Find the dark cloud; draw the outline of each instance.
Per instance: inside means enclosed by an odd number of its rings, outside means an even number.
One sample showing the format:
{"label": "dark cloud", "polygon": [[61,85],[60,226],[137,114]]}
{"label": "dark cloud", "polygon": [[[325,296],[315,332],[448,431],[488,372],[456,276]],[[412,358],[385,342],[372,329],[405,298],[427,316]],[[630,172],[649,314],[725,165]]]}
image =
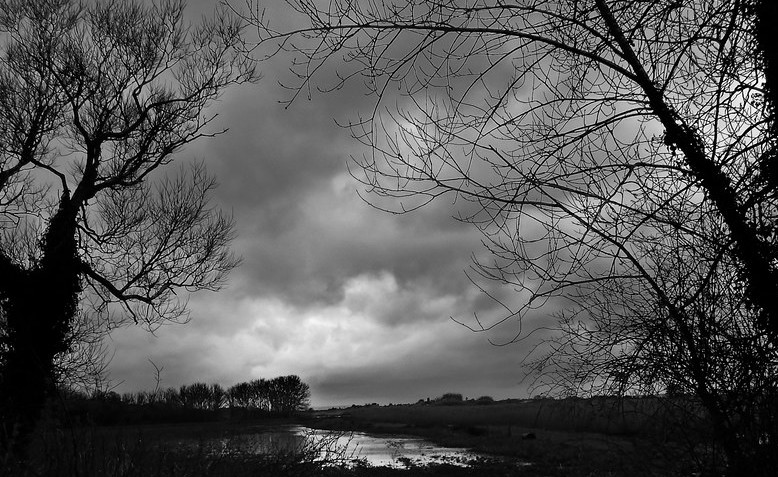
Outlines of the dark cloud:
{"label": "dark cloud", "polygon": [[[482,253],[480,232],[451,218],[459,210],[471,210],[473,206],[446,196],[416,212],[399,216],[380,212],[366,205],[356,193],[361,186],[350,177],[345,167],[349,157],[363,152],[345,130],[334,124],[333,117],[344,121],[370,109],[372,99],[349,89],[300,99],[287,109],[277,102],[290,94],[276,84],[287,75],[279,62],[260,65],[266,79],[259,84],[228,91],[214,110],[220,114],[214,126],[230,128],[226,134],[190,146],[180,155],[203,160],[220,183],[215,199],[219,206],[232,211],[238,224],[234,249],[244,260],[221,292],[195,294],[191,299],[192,320],[188,325],[163,327],[154,336],[134,327],[114,332],[116,354],[111,369],[121,391],[154,387],[153,370],[148,359],[163,367],[162,386],[176,386],[195,381],[218,382],[226,386],[242,380],[297,373],[312,385],[314,402],[320,405],[370,401],[403,402],[453,391],[473,396],[487,394],[503,397],[522,395],[521,348],[489,346],[487,334],[475,334],[450,320],[450,316],[472,323],[473,312],[493,323],[506,312],[469,282],[463,271],[470,265],[470,253]],[[516,294],[485,282],[491,294],[510,301]],[[202,0],[194,4],[197,13],[210,3]]]}
{"label": "dark cloud", "polygon": [[[323,396],[328,396],[334,402],[351,400],[357,403],[374,402],[382,403],[413,402],[419,399],[434,398],[448,392],[457,392],[471,398],[489,394],[498,399],[525,394],[530,382],[523,371],[519,357],[509,349],[491,346],[481,340],[474,340],[471,333],[464,329],[452,328],[442,332],[439,337],[427,340],[424,347],[409,350],[404,354],[368,368],[361,367],[329,370],[321,375],[311,377],[312,388]],[[384,383],[393,383],[389,387]]]}

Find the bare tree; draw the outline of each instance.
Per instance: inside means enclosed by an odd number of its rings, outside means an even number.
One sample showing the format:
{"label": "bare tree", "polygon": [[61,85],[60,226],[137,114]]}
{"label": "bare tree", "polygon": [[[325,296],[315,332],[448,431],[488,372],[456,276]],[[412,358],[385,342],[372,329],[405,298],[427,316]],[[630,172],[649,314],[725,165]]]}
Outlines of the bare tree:
{"label": "bare tree", "polygon": [[222,408],[225,404],[226,398],[226,393],[223,387],[219,383],[215,383],[210,386],[211,399],[209,404],[211,411],[217,411]]}
{"label": "bare tree", "polygon": [[[695,443],[687,449],[701,462],[725,449],[731,462],[737,460],[744,470],[765,472],[775,467],[775,447],[770,441],[778,431],[778,421],[774,411],[778,380],[774,347],[755,322],[753,314],[743,303],[742,289],[736,286],[736,267],[723,258],[712,277],[704,247],[699,244],[680,243],[673,239],[671,248],[657,247],[650,250],[653,272],[670,297],[683,304],[684,316],[674,316],[648,291],[641,280],[616,280],[579,288],[570,298],[577,304],[558,314],[561,333],[548,343],[548,350],[528,363],[538,374],[536,385],[546,392],[568,395],[584,394],[595,395],[660,395],[662,409],[655,411],[667,421],[665,425],[674,426],[679,439]],[[691,301],[688,295],[691,289],[698,295]],[[702,409],[707,417],[700,419]]]}
{"label": "bare tree", "polygon": [[178,393],[180,402],[183,407],[193,409],[207,410],[211,408],[213,397],[212,389],[207,384],[200,382],[181,386]]}
{"label": "bare tree", "polygon": [[264,378],[260,378],[247,382],[250,390],[251,400],[248,407],[250,407],[264,411],[270,411],[272,410],[271,406],[272,394],[273,389],[270,381]]}
{"label": "bare tree", "polygon": [[65,386],[69,389],[87,393],[92,391],[111,387],[108,369],[113,357],[105,341],[108,331],[104,325],[92,315],[81,310],[74,317],[66,338],[64,346],[68,351],[56,355],[54,361],[54,380],[58,385]]}
{"label": "bare tree", "polygon": [[233,408],[236,407],[247,408],[253,405],[254,399],[254,391],[253,386],[245,382],[241,382],[230,387],[227,391],[229,408]]}
{"label": "bare tree", "polygon": [[[476,316],[473,329],[483,331],[515,324],[505,343],[520,341],[539,326],[527,319],[557,312],[563,333],[552,345],[551,358],[537,361],[542,370],[571,378],[576,391],[599,389],[623,392],[651,389],[658,392],[677,385],[697,397],[711,416],[717,439],[727,451],[730,473],[770,471],[775,422],[741,405],[753,397],[762,411],[774,405],[778,336],[778,266],[776,222],[778,77],[775,44],[776,6],[757,0],[690,1],[564,0],[560,1],[414,0],[377,2],[286,0],[307,24],[297,31],[275,31],[257,6],[250,21],[258,27],[261,46],[272,45],[269,55],[284,51],[295,55],[292,68],[301,82],[291,85],[296,95],[337,88],[359,79],[376,98],[373,109],[349,124],[355,138],[369,148],[352,173],[365,185],[373,205],[403,214],[444,195],[460,204],[460,219],[481,229],[490,258],[473,266],[476,283],[493,280],[517,290],[515,302],[502,302],[506,314],[489,320]],[[741,441],[738,428],[746,419],[754,429],[748,444]]]}
{"label": "bare tree", "polygon": [[164,0],[150,4],[112,0],[85,3],[68,0],[5,0],[0,3],[0,233],[0,313],[2,333],[2,437],[24,444],[24,438],[37,418],[47,391],[53,388],[55,359],[66,353],[80,307],[87,309],[109,329],[131,319],[152,328],[163,322],[186,320],[185,291],[216,290],[237,261],[226,248],[233,234],[233,219],[208,205],[214,183],[201,165],[169,171],[176,152],[189,142],[218,133],[208,127],[215,116],[207,108],[225,87],[254,80],[254,64],[240,53],[242,23],[223,11],[193,27],[184,22],[182,0]]}
{"label": "bare tree", "polygon": [[230,387],[226,393],[226,398],[230,407],[240,407],[278,414],[290,415],[308,408],[310,401],[310,389],[308,384],[304,383],[299,376],[291,375],[268,379],[262,378],[236,384]]}
{"label": "bare tree", "polygon": [[286,415],[290,415],[300,411],[307,410],[310,403],[310,389],[308,384],[304,383],[299,376],[295,375],[275,377],[267,383],[269,391],[270,408],[272,412]]}

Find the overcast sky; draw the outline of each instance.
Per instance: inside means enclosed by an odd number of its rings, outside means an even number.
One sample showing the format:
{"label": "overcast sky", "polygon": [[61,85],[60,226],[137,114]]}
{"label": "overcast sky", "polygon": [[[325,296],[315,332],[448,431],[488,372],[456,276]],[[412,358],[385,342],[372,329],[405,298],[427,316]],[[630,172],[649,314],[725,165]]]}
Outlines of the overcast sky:
{"label": "overcast sky", "polygon": [[[372,209],[357,196],[358,185],[345,168],[350,156],[363,152],[344,129],[337,127],[335,120],[346,121],[373,105],[357,84],[337,93],[299,100],[286,110],[279,102],[290,94],[276,83],[288,73],[283,59],[260,66],[263,81],[227,91],[215,107],[219,115],[218,126],[230,128],[226,134],[191,145],[179,153],[182,161],[203,160],[220,183],[215,199],[218,205],[234,213],[238,233],[232,249],[244,260],[220,293],[197,293],[190,298],[191,320],[187,325],[168,325],[151,334],[137,326],[114,331],[110,344],[116,349],[109,371],[118,392],[154,388],[154,371],[149,359],[162,368],[161,385],[165,387],[200,381],[228,385],[262,377],[296,374],[311,386],[313,406],[341,405],[370,402],[409,402],[457,391],[471,397],[490,395],[498,398],[526,396],[528,384],[521,363],[529,344],[493,347],[485,334],[476,334],[450,320],[450,316],[468,322],[475,311],[481,316],[497,316],[498,306],[474,287],[465,275],[472,253],[483,254],[478,231],[451,218],[458,205],[440,201],[412,214],[395,216]],[[196,16],[211,0],[189,1],[189,13]]]}

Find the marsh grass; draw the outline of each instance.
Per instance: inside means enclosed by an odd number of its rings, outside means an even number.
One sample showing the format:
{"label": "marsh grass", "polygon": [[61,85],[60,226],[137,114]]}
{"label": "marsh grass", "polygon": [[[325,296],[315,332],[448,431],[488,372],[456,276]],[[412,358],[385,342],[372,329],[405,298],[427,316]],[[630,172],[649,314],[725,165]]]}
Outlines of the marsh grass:
{"label": "marsh grass", "polygon": [[184,477],[299,476],[318,475],[325,467],[330,472],[353,464],[356,457],[348,453],[345,446],[338,443],[342,434],[334,433],[325,437],[303,436],[296,445],[279,447],[260,454],[254,452],[246,434],[234,433],[213,440],[213,435],[205,434],[193,441],[190,436],[186,444],[177,441],[170,429],[155,433],[153,428],[141,429],[83,427],[72,429],[47,429],[39,432],[30,451],[30,459],[24,464],[11,462],[6,459],[0,469],[0,475],[25,477],[52,476],[95,477],[135,477],[168,476]]}
{"label": "marsh grass", "polygon": [[[30,461],[24,466],[4,464],[0,452],[0,476],[152,477],[291,476],[355,477],[370,476],[461,476],[520,475],[524,477],[585,477],[600,476],[621,477],[689,475],[694,470],[678,441],[668,440],[664,431],[665,424],[648,405],[649,417],[634,412],[626,419],[609,416],[608,408],[593,408],[589,402],[563,403],[542,402],[518,403],[497,402],[488,405],[464,404],[453,406],[374,406],[314,413],[291,420],[273,420],[143,425],[115,427],[51,425],[38,432]],[[467,467],[448,464],[418,465],[408,461],[405,469],[372,467],[347,450],[341,437],[355,431],[391,435],[414,435],[446,447],[466,448],[488,457]],[[310,433],[291,446],[281,445],[273,449],[261,449],[252,439],[257,434],[291,424],[334,431],[325,435]],[[522,438],[528,431],[536,435],[534,439]]]}
{"label": "marsh grass", "polygon": [[[470,402],[447,406],[424,404],[393,406],[362,406],[316,413],[317,421],[307,425],[327,429],[344,429],[374,433],[414,435],[446,447],[466,448],[483,455],[504,457],[527,465],[518,475],[529,477],[537,475],[654,477],[680,475],[688,476],[697,471],[701,464],[695,461],[684,439],[689,438],[691,443],[700,443],[688,425],[687,434],[673,432],[672,416],[653,398],[622,401],[604,399],[594,400],[563,400],[504,401],[486,404]],[[524,435],[532,433],[536,438],[525,439]]]}
{"label": "marsh grass", "polygon": [[[333,433],[324,438],[320,434],[304,436],[299,445],[291,448],[283,446],[264,454],[254,453],[251,448],[250,437],[240,432],[218,439],[216,446],[211,431],[195,444],[175,444],[171,439],[175,434],[172,429],[161,426],[159,434],[152,429],[81,428],[70,430],[53,430],[37,437],[32,460],[25,465],[6,465],[0,468],[0,476],[39,477],[158,477],[305,477],[310,476],[333,477],[356,477],[471,476],[514,475],[515,467],[510,464],[496,464],[492,462],[482,462],[470,469],[450,464],[418,465],[409,461],[405,469],[371,466],[347,450],[348,446],[342,444],[342,433]],[[519,475],[530,477],[536,475],[523,473]]]}

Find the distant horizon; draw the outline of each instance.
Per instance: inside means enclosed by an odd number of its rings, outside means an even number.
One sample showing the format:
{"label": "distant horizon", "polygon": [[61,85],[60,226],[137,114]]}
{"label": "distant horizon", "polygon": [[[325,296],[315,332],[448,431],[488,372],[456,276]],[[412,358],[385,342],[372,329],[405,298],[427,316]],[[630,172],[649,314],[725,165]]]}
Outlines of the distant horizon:
{"label": "distant horizon", "polygon": [[[415,404],[421,401],[426,401],[427,397],[425,397],[403,402],[401,401],[375,401],[355,402],[339,404],[321,404],[313,405],[309,406],[315,410],[321,410],[333,408],[347,408],[353,406],[362,406],[374,404],[383,406],[390,405],[404,405]],[[496,401],[501,401],[511,399],[531,399],[528,397],[521,397],[517,396],[509,397],[499,397],[486,394],[479,395],[463,395],[463,401],[474,400],[485,395],[491,397]],[[429,396],[429,400],[432,401],[436,398],[441,396],[442,395]]]}
{"label": "distant horizon", "polygon": [[[410,386],[404,389],[396,388],[386,395],[380,396],[373,390],[363,388],[364,393],[349,393],[355,386],[345,386],[341,389],[333,388],[325,383],[324,387],[318,379],[304,376],[293,372],[276,375],[255,376],[250,378],[233,380],[228,382],[224,380],[194,379],[184,382],[169,382],[165,377],[165,367],[161,366],[162,372],[158,386],[160,390],[170,388],[178,389],[181,385],[190,385],[197,382],[201,382],[209,385],[218,384],[226,390],[233,385],[258,379],[270,379],[283,375],[298,375],[311,389],[311,407],[318,409],[323,408],[359,406],[373,403],[381,405],[398,404],[414,404],[421,400],[433,400],[448,393],[462,394],[464,400],[488,396],[495,400],[516,399],[530,399],[530,394],[523,386],[507,387],[500,389],[483,389],[460,383],[459,389],[454,386],[443,387],[435,383],[426,386],[422,383],[415,383],[419,386],[414,388]],[[119,394],[127,393],[148,392],[153,391],[157,385],[152,376],[148,376],[151,384],[146,386],[112,380],[106,384],[107,388]]]}
{"label": "distant horizon", "polygon": [[[414,404],[422,400],[433,400],[447,393],[455,393],[462,394],[464,400],[474,400],[483,396],[490,396],[496,401],[508,399],[529,399],[530,395],[518,393],[513,394],[501,393],[475,392],[466,393],[456,389],[447,389],[443,391],[421,395],[413,399],[409,394],[407,398],[397,397],[393,398],[370,396],[342,397],[337,399],[318,397],[315,388],[311,385],[310,407],[316,410],[335,408],[345,408],[353,406],[362,406],[372,404],[385,405]],[[202,382],[206,384],[218,384],[226,389],[242,381],[227,383],[215,381],[199,380],[173,385],[166,385],[161,381],[159,389],[173,388],[177,389],[182,385],[188,385],[197,382]],[[154,386],[143,388],[130,389],[123,383],[115,383],[109,388],[118,394],[129,393],[134,393],[153,390]],[[276,376],[264,376],[265,380]],[[300,377],[303,381],[310,385],[311,383]]]}

